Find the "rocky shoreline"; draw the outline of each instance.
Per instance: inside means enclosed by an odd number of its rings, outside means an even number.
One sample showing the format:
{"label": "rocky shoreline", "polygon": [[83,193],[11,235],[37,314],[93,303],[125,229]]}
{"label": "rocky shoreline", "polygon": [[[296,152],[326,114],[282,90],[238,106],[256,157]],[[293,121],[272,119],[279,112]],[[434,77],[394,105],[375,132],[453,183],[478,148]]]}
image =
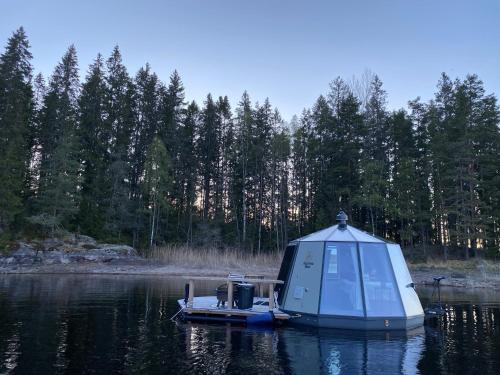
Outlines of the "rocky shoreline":
{"label": "rocky shoreline", "polygon": [[247,264],[232,268],[220,267],[216,269],[193,267],[177,264],[165,264],[141,257],[133,246],[99,243],[91,237],[82,235],[71,235],[61,239],[50,238],[40,241],[18,241],[9,255],[0,256],[0,274],[99,274],[122,275],[147,275],[166,276],[189,275],[220,276],[232,272],[260,274],[273,277],[277,274],[279,265],[271,265],[265,268]]}
{"label": "rocky shoreline", "polygon": [[[6,256],[0,256],[0,274],[91,274],[168,276],[189,275],[221,276],[233,272],[260,274],[271,277],[275,277],[279,269],[279,264],[273,264],[265,267],[246,264],[236,267],[202,268],[176,264],[160,264],[151,260],[141,257],[135,249],[127,245],[107,244],[101,244],[91,237],[80,235],[72,235],[62,239],[48,239],[41,241],[21,241],[17,243],[16,249]],[[423,265],[408,265],[416,285],[431,285],[435,276],[446,276],[440,285],[464,288],[500,288],[500,272],[488,270],[480,264],[475,268],[470,270],[456,269],[452,267],[431,267]]]}
{"label": "rocky shoreline", "polygon": [[0,257],[0,272],[7,270],[11,271],[57,265],[91,264],[116,263],[134,263],[144,261],[144,259],[140,257],[135,249],[127,245],[107,244],[101,244],[91,237],[80,235],[72,235],[61,239],[55,238],[51,238],[40,241],[20,241],[16,243],[15,249],[7,256]]}

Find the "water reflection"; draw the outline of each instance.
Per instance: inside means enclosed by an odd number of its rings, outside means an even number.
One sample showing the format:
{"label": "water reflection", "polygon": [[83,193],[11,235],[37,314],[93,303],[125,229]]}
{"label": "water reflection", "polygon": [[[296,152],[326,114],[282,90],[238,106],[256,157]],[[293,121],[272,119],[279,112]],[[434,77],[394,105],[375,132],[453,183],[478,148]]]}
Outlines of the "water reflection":
{"label": "water reflection", "polygon": [[[500,374],[500,293],[485,295],[453,290],[443,291],[444,300],[448,301],[449,312],[443,320],[409,333],[386,332],[382,333],[364,333],[334,330],[320,330],[286,327],[270,330],[249,329],[227,325],[175,324],[168,319],[177,311],[176,299],[183,294],[183,281],[156,278],[96,276],[4,276],[0,278],[0,374],[77,374],[81,373],[134,374],[196,373],[203,374],[225,373],[240,374],[410,374],[469,373]],[[430,295],[429,290],[420,290],[424,303]],[[211,293],[215,285],[206,284],[205,293]]]}
{"label": "water reflection", "polygon": [[[417,365],[423,351],[425,337],[423,328],[406,334],[393,332],[371,333],[366,334],[354,332],[343,332],[328,330],[322,330],[318,332],[311,332],[307,337],[301,332],[285,330],[282,335],[286,346],[291,368],[297,373],[360,374],[412,374],[416,372]],[[319,363],[320,367],[315,371],[308,362],[303,360],[303,354],[310,358],[314,358],[314,363]]]}

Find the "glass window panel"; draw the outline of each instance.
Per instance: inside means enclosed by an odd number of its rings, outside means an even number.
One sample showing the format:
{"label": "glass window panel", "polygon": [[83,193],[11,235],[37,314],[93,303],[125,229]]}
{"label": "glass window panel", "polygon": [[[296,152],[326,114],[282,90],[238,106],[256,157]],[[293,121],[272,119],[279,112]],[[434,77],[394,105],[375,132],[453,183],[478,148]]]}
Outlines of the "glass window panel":
{"label": "glass window panel", "polygon": [[321,294],[321,299],[320,314],[355,316],[364,316],[363,309],[358,260],[356,247],[356,243],[336,242],[327,242],[325,246],[323,268],[323,276]]}
{"label": "glass window panel", "polygon": [[283,302],[285,292],[288,285],[289,280],[293,264],[293,261],[295,257],[297,247],[294,243],[293,245],[287,245],[285,252],[281,265],[278,276],[278,280],[284,281],[284,284],[276,284],[275,289],[278,293],[278,303],[281,305]]}
{"label": "glass window panel", "polygon": [[377,316],[381,317],[392,316],[404,316],[402,305],[394,275],[385,244],[363,243],[359,243],[362,273],[365,297],[367,316]]}

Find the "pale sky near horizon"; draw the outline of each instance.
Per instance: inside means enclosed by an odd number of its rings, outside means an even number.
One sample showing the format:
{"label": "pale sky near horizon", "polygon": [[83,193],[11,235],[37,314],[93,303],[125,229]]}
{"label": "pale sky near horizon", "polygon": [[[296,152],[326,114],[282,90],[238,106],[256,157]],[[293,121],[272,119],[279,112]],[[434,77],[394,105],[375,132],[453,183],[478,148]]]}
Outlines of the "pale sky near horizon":
{"label": "pale sky near horizon", "polygon": [[120,46],[125,64],[133,76],[147,61],[163,82],[167,82],[172,70],[178,69],[186,90],[186,98],[201,103],[210,91],[214,96],[229,95],[233,109],[245,89],[254,101],[262,102],[268,96],[286,120],[312,106],[318,96],[327,92],[329,82],[339,75],[347,80],[369,70],[379,75],[388,94],[389,109],[406,107],[406,102],[420,95],[424,101],[432,97],[441,72],[445,72],[453,78],[476,72],[484,82],[487,93],[500,93],[500,1],[490,0],[377,0],[324,1],[232,0],[148,0],[136,1],[100,0],[72,1],[0,0],[0,44],[2,51],[13,31],[23,25],[29,37],[35,70],[48,76],[71,43],[77,48],[82,78],[98,52],[108,57],[115,44]]}

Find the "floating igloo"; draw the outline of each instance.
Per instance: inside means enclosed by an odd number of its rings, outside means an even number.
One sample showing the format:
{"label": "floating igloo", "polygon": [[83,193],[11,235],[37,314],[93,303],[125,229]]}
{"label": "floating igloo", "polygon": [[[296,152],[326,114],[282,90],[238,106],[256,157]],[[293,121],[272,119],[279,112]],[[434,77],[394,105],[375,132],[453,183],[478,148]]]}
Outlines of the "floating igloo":
{"label": "floating igloo", "polygon": [[371,330],[410,329],[423,325],[424,314],[420,301],[414,289],[414,285],[399,245],[381,239],[346,224],[347,216],[342,210],[337,216],[338,224],[293,241],[287,246],[278,277],[285,282],[278,290],[278,301],[280,309],[295,316],[291,322],[322,327]]}

